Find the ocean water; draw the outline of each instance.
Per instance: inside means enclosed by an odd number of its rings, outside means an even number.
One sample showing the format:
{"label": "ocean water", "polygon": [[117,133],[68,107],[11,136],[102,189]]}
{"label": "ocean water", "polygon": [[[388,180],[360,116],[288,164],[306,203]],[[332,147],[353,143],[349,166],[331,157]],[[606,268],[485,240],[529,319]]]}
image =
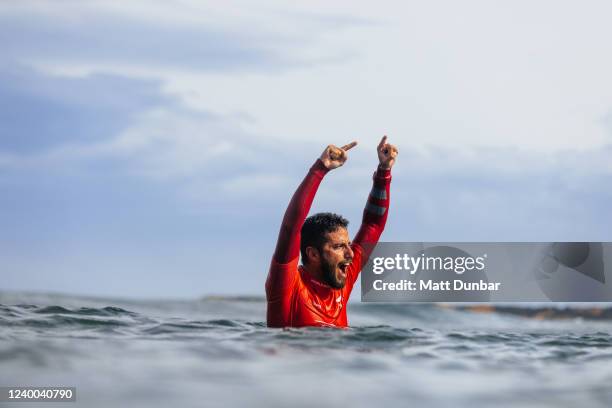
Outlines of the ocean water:
{"label": "ocean water", "polygon": [[349,320],[352,327],[346,330],[323,328],[289,329],[268,329],[265,325],[265,303],[263,298],[233,297],[178,301],[146,301],[0,292],[0,386],[76,386],[77,402],[56,403],[12,403],[0,402],[0,406],[106,407],[115,406],[161,407],[356,407],[417,406],[421,407],[612,406],[612,308],[553,308],[537,305],[501,308],[444,307],[431,304],[349,304]]}

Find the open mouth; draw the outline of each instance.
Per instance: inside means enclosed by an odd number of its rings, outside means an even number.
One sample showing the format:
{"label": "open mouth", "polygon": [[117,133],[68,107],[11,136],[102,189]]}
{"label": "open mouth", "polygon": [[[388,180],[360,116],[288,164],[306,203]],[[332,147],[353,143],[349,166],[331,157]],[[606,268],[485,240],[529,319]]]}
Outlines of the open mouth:
{"label": "open mouth", "polygon": [[348,268],[352,262],[353,261],[345,261],[338,264],[338,267],[341,273],[342,277],[346,278]]}

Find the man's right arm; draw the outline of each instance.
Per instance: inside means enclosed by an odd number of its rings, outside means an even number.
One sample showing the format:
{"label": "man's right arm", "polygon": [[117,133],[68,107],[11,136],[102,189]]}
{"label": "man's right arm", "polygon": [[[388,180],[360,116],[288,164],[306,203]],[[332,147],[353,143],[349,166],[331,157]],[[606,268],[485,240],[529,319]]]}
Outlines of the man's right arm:
{"label": "man's right arm", "polygon": [[299,256],[300,246],[300,233],[302,226],[311,207],[314,197],[322,179],[328,171],[342,166],[347,160],[347,151],[357,145],[357,142],[352,142],[339,148],[333,145],[327,146],[319,158],[313,165],[293,196],[285,213],[280,230],[276,247],[273,258],[274,261],[280,264],[287,263],[295,259]]}
{"label": "man's right arm", "polygon": [[300,247],[301,228],[309,211],[319,185],[325,174],[329,171],[318,158],[294,194],[285,213],[280,230],[276,247],[265,284],[266,296],[268,302],[267,315],[267,323],[269,327],[282,327],[290,324],[290,319],[291,302],[294,284],[298,273],[297,267]]}
{"label": "man's right arm", "polygon": [[283,264],[290,262],[299,256],[300,244],[300,233],[302,226],[309,211],[321,181],[328,170],[319,158],[310,169],[308,173],[294,194],[286,210],[281,226],[276,247],[273,258],[276,263]]}

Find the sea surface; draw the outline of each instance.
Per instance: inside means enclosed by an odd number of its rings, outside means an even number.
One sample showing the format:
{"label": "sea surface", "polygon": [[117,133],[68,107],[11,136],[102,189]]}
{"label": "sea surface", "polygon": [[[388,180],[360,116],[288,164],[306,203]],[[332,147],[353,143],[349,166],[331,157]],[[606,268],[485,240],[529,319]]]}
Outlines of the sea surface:
{"label": "sea surface", "polygon": [[109,299],[60,295],[0,292],[0,386],[76,386],[77,402],[58,403],[12,403],[0,402],[0,406],[105,407],[129,406],[146,407],[366,407],[409,406],[428,407],[512,407],[516,406],[585,407],[612,407],[612,311],[611,307],[530,305],[503,307],[444,306],[432,304],[349,304],[350,329],[311,328],[303,329],[268,329],[265,325],[265,303],[262,297],[211,297],[185,301]]}

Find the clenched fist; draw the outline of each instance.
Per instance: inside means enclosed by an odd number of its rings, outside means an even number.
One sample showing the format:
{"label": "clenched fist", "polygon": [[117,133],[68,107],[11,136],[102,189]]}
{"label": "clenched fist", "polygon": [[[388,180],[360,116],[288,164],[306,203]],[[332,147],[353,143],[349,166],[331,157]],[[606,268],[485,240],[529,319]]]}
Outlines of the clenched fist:
{"label": "clenched fist", "polygon": [[380,167],[384,169],[391,169],[395,162],[396,158],[398,154],[398,150],[395,146],[390,144],[386,142],[388,136],[383,136],[377,148],[379,163]]}
{"label": "clenched fist", "polygon": [[339,167],[343,165],[346,161],[348,156],[346,152],[358,144],[354,141],[341,147],[339,147],[332,145],[327,146],[321,155],[320,160],[324,163],[325,167],[331,170]]}

